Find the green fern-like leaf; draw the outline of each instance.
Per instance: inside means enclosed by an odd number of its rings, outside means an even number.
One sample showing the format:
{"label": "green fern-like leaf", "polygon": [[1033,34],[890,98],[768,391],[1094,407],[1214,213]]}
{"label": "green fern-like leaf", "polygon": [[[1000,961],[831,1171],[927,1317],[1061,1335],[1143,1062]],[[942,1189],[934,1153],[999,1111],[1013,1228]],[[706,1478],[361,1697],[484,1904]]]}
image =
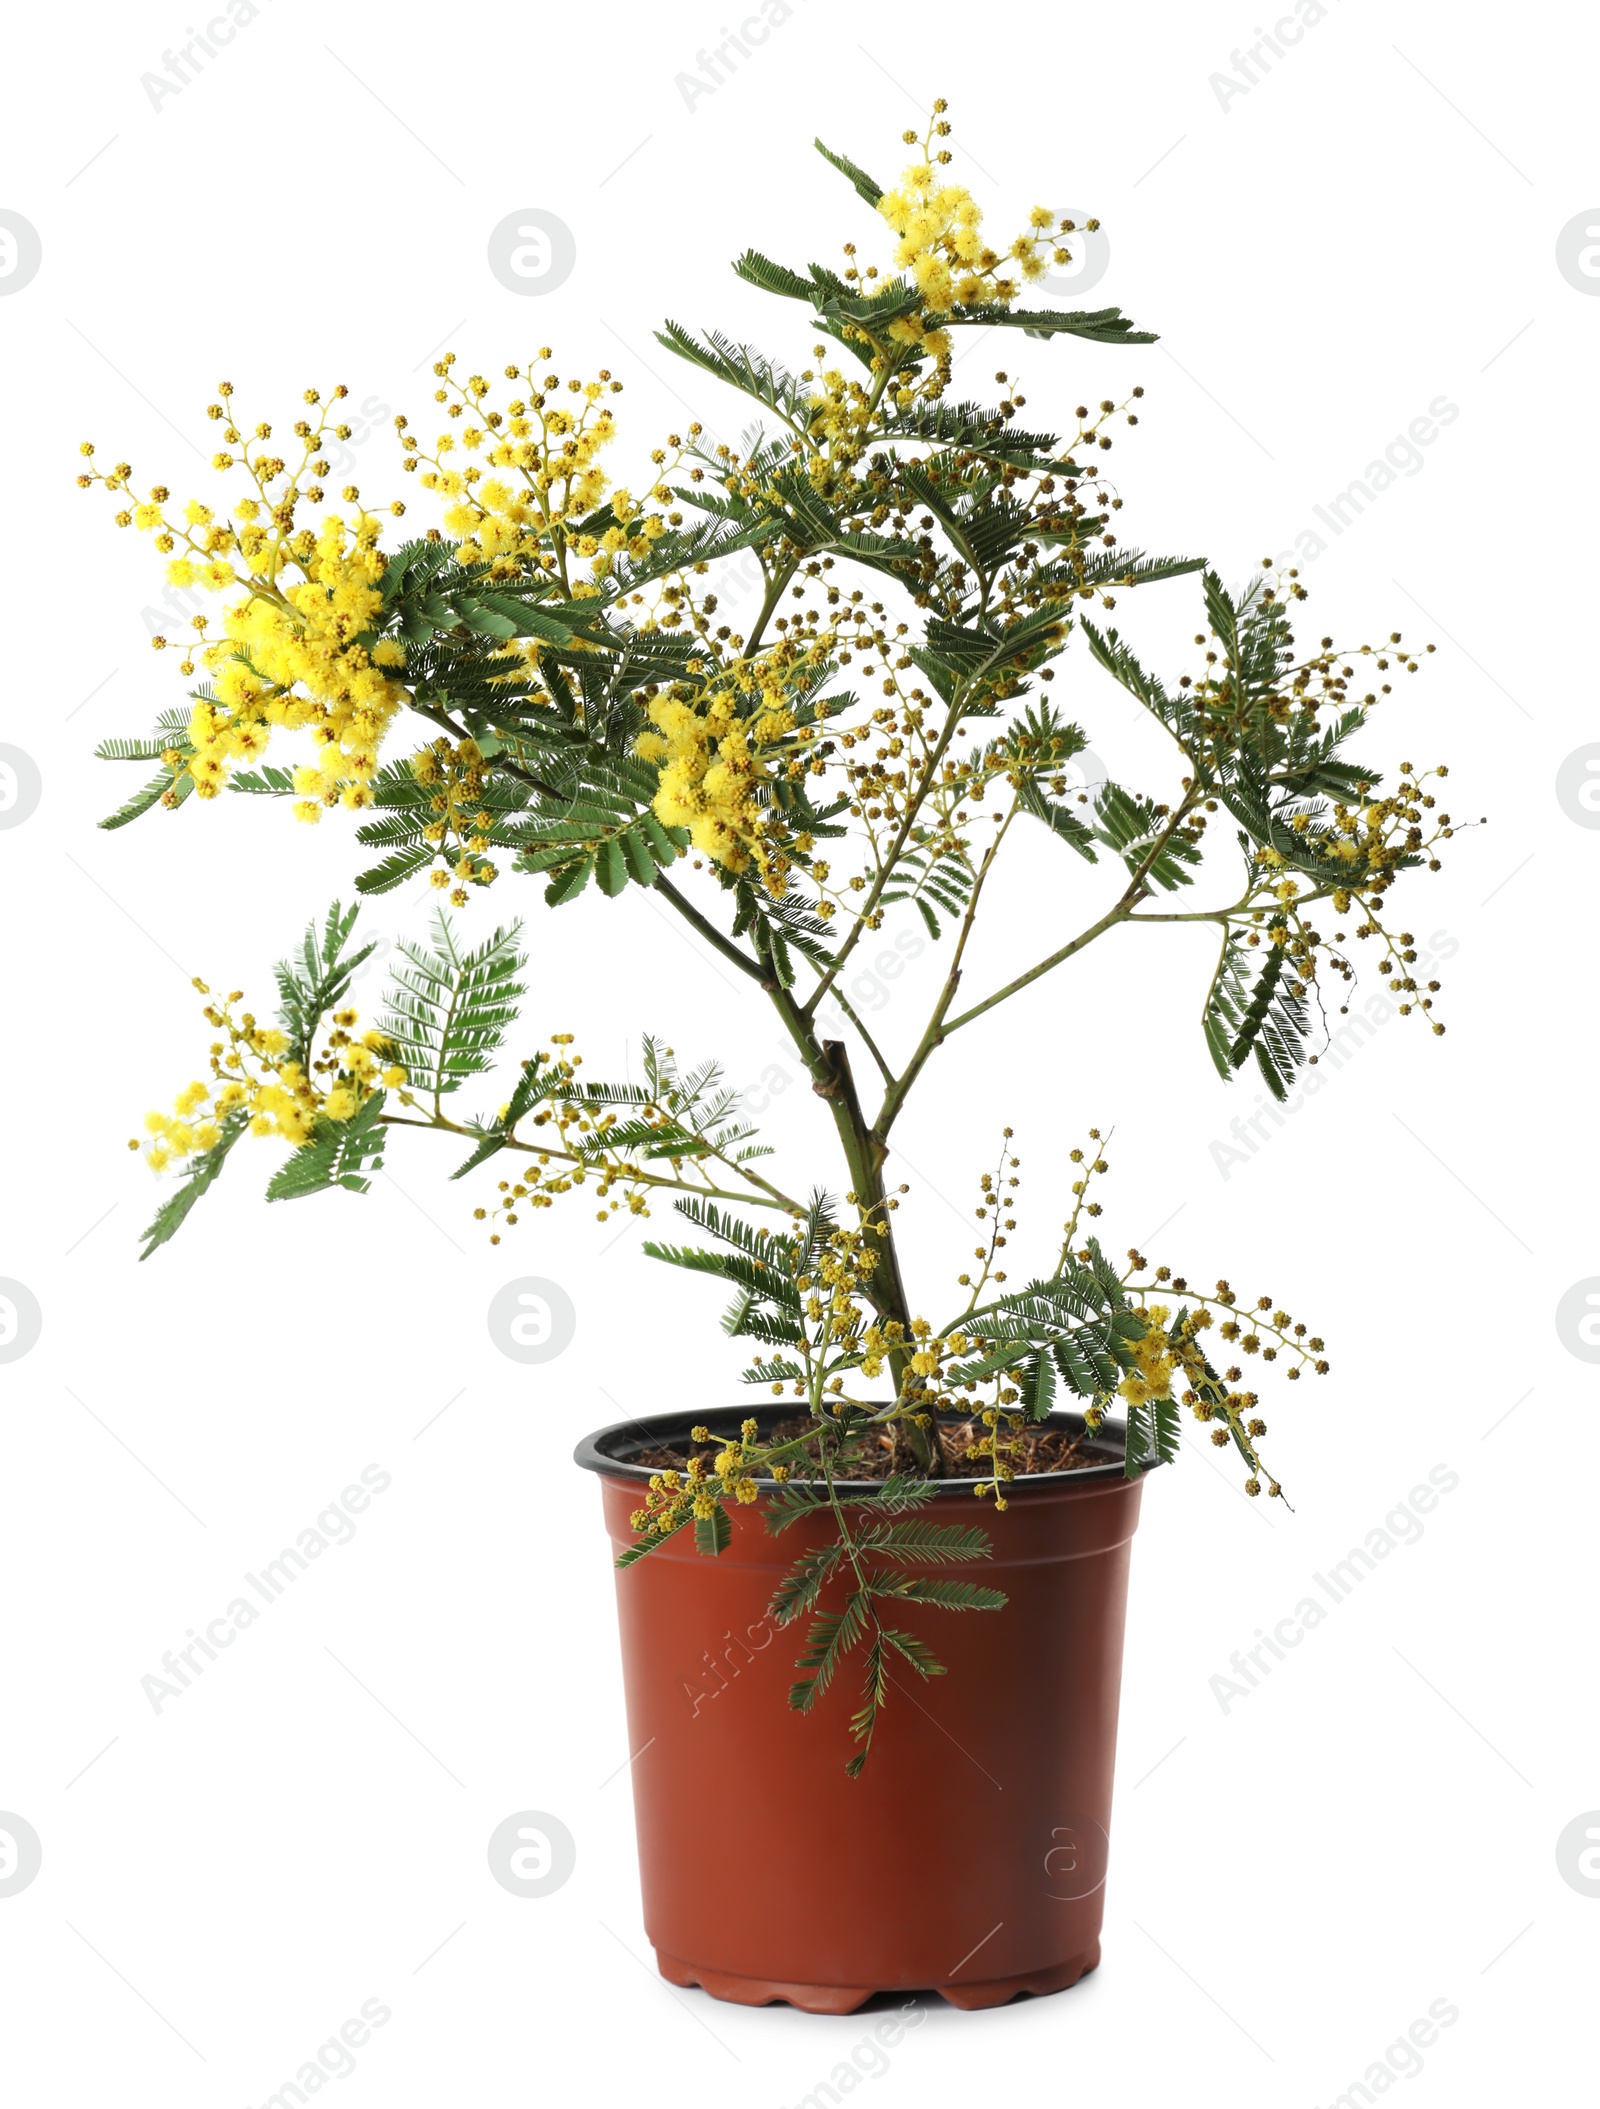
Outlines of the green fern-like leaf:
{"label": "green fern-like leaf", "polygon": [[184,1169],[178,1186],[161,1205],[150,1223],[141,1234],[146,1242],[139,1256],[142,1262],[175,1235],[196,1203],[209,1189],[220,1174],[233,1147],[249,1123],[246,1114],[234,1113],[224,1120],[219,1140],[208,1150],[192,1158]]}
{"label": "green fern-like leaf", "polygon": [[979,1526],[942,1525],[920,1520],[883,1523],[863,1530],[858,1541],[863,1549],[921,1562],[966,1561],[990,1556],[993,1548],[988,1533]]}
{"label": "green fern-like leaf", "polygon": [[407,939],[400,942],[378,1027],[393,1043],[396,1061],[403,1066],[413,1087],[440,1098],[490,1066],[515,1018],[524,987],[518,978],[526,958],[519,945],[520,923],[497,929],[476,948],[463,949],[448,916],[440,910],[433,921],[431,946]]}
{"label": "green fern-like leaf", "polygon": [[817,138],[813,144],[822,157],[848,178],[859,195],[870,206],[876,208],[884,194],[881,186],[848,157],[833,152]]}
{"label": "green fern-like leaf", "polygon": [[715,330],[707,331],[704,343],[670,319],[655,335],[664,347],[774,410],[791,423],[808,417],[808,398],[805,386],[778,364],[751,347],[734,342]]}
{"label": "green fern-like leaf", "polygon": [[615,1559],[614,1564],[617,1569],[625,1569],[635,1564],[656,1550],[688,1525],[690,1518],[686,1516],[664,1531],[654,1531],[625,1548]]}
{"label": "green fern-like leaf", "polygon": [[870,1614],[870,1592],[858,1589],[849,1595],[842,1613],[817,1616],[812,1623],[796,1666],[811,1673],[795,1682],[790,1688],[789,1705],[795,1710],[806,1714],[825,1693],[844,1658],[865,1632]]}
{"label": "green fern-like leaf", "polygon": [[1036,311],[1008,307],[995,303],[985,303],[959,310],[949,319],[968,326],[1021,328],[1030,336],[1043,338],[1066,333],[1094,343],[1129,345],[1149,344],[1159,341],[1155,333],[1137,330],[1116,306],[1098,310]]}
{"label": "green fern-like leaf", "polygon": [[254,771],[236,772],[229,777],[227,786],[230,792],[253,796],[291,797],[295,791],[292,771],[275,765],[265,765]]}
{"label": "green fern-like leaf", "polygon": [[[781,1627],[813,1610],[822,1589],[832,1577],[847,1552],[843,1542],[835,1542],[802,1553],[774,1593],[769,1606],[769,1613]],[[818,1506],[813,1496],[797,1514]]]}
{"label": "green fern-like leaf", "polygon": [[289,1056],[302,1070],[309,1069],[313,1042],[325,1016],[338,1007],[348,993],[354,972],[376,950],[376,941],[350,950],[350,940],[359,912],[359,904],[346,909],[336,902],[329,909],[320,930],[315,922],[307,927],[299,952],[276,964],[274,972],[279,994],[279,1019],[290,1040]]}
{"label": "green fern-like leaf", "polygon": [[778,1487],[769,1497],[764,1505],[765,1527],[774,1535],[780,1534],[794,1523],[812,1515],[826,1506],[824,1499],[803,1482],[790,1481]]}
{"label": "green fern-like leaf", "polygon": [[955,922],[963,916],[976,880],[964,852],[957,854],[931,846],[925,834],[913,838],[895,861],[881,898],[886,906],[909,900],[917,909],[931,937],[937,943],[942,933],[936,909]]}
{"label": "green fern-like leaf", "polygon": [[852,1778],[859,1777],[868,1757],[879,1713],[887,1695],[888,1675],[884,1637],[880,1628],[867,1649],[864,1662],[864,1695],[862,1705],[852,1717],[850,1726],[852,1738],[862,1746],[846,1763],[846,1774]]}
{"label": "green fern-like leaf", "polygon": [[872,1595],[928,1604],[949,1610],[1001,1609],[1007,1602],[1005,1592],[952,1578],[907,1575],[893,1570],[880,1570],[871,1578]]}
{"label": "green fern-like leaf", "polygon": [[[819,285],[810,277],[803,276],[773,262],[758,252],[750,249],[736,261],[734,268],[737,275],[761,290],[808,302],[815,303],[819,296]],[[843,282],[835,278],[834,283],[842,288]]]}
{"label": "green fern-like leaf", "polygon": [[1179,1406],[1172,1399],[1162,1399],[1135,1403],[1129,1406],[1125,1435],[1124,1477],[1135,1478],[1155,1462],[1171,1462],[1178,1456],[1181,1439]]}
{"label": "green fern-like leaf", "polygon": [[1164,828],[1151,800],[1135,797],[1116,784],[1107,782],[1095,793],[1096,835],[1119,854],[1131,873],[1141,872],[1168,891],[1193,883],[1191,868],[1199,863],[1201,854],[1195,843],[1179,832],[1170,833],[1152,857],[1152,849]]}
{"label": "green fern-like leaf", "polygon": [[927,1645],[918,1636],[885,1626],[882,1630],[882,1640],[900,1655],[925,1679],[945,1674],[945,1666]]}
{"label": "green fern-like leaf", "polygon": [[185,752],[189,750],[188,734],[189,714],[181,709],[168,709],[158,716],[155,730],[146,737],[115,736],[102,741],[94,750],[96,759],[148,761],[159,758],[170,749]]}
{"label": "green fern-like leaf", "polygon": [[98,823],[101,830],[114,830],[124,826],[162,802],[169,792],[173,807],[183,804],[193,790],[193,779],[185,773],[175,784],[171,772],[163,771],[130,796],[117,810]]}
{"label": "green fern-like leaf", "polygon": [[1282,946],[1269,945],[1253,986],[1249,980],[1251,954],[1232,927],[1226,932],[1202,1017],[1206,1041],[1220,1075],[1229,1079],[1253,1052],[1267,1089],[1281,1102],[1285,1098],[1307,1056],[1310,1020],[1306,1005],[1284,978],[1292,973]]}
{"label": "green fern-like leaf", "polygon": [[336,1187],[363,1194],[371,1187],[367,1173],[380,1168],[385,1139],[381,1118],[385,1094],[378,1092],[369,1097],[349,1120],[341,1122],[322,1117],[310,1141],[295,1149],[276,1172],[267,1189],[268,1201],[301,1198]]}
{"label": "green fern-like leaf", "polygon": [[708,1516],[695,1516],[693,1526],[696,1551],[705,1556],[716,1557],[728,1548],[732,1536],[731,1524],[726,1509],[719,1503],[715,1503]]}

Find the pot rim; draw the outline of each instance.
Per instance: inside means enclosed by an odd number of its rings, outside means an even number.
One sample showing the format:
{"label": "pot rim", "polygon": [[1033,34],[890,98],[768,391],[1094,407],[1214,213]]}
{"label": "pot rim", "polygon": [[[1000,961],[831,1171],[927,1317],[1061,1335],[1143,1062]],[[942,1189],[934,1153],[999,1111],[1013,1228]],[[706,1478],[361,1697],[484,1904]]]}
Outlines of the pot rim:
{"label": "pot rim", "polygon": [[[572,1456],[579,1467],[607,1478],[645,1483],[660,1467],[642,1463],[626,1452],[656,1445],[672,1430],[686,1436],[690,1427],[703,1423],[704,1416],[679,1410],[616,1421],[585,1436],[576,1446]],[[1124,1465],[1126,1427],[1123,1421],[1107,1419],[1088,1440],[1095,1450],[1110,1452],[1098,1463],[1069,1470],[1020,1475],[1006,1484],[1006,1501],[1058,1490],[1127,1481]],[[975,1483],[970,1477],[926,1482],[926,1494],[934,1498],[972,1493]],[[1070,1411],[1053,1411],[1037,1424],[1079,1431],[1086,1427],[1083,1414]],[[743,1418],[772,1419],[774,1411],[739,1406],[725,1409]],[[780,1483],[768,1476],[754,1475],[754,1483],[764,1491],[776,1491]],[[870,1488],[874,1482],[841,1482],[850,1493]],[[825,1481],[792,1478],[786,1484],[822,1487]],[[945,1413],[940,1420],[957,1425],[970,1416]],[[1148,1459],[1138,1477],[1142,1478],[1159,1465],[1160,1459]]]}

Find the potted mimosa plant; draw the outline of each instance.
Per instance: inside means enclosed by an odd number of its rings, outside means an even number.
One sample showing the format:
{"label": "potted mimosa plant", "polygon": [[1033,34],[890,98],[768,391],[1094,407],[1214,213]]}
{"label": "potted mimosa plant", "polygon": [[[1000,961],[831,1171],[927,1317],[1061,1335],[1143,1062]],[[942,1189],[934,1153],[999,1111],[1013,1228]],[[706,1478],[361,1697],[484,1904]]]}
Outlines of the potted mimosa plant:
{"label": "potted mimosa plant", "polygon": [[[1327,1372],[1322,1339],[1273,1300],[1202,1285],[1098,1240],[1103,1136],[1062,1137],[1049,1241],[1021,1272],[1010,1262],[1021,1152],[1008,1126],[948,1138],[974,1167],[976,1240],[942,1286],[904,1276],[894,1132],[913,1091],[1012,1014],[1109,932],[1179,920],[1211,934],[1196,1037],[1225,1080],[1248,1064],[1282,1098],[1366,944],[1399,1009],[1442,1031],[1391,894],[1453,832],[1429,771],[1380,772],[1348,751],[1411,652],[1295,641],[1296,575],[1267,568],[1235,592],[1202,559],[1151,556],[1125,542],[1104,456],[1144,391],[1079,407],[1064,434],[1035,429],[1008,365],[983,404],[954,390],[960,332],[1118,347],[1153,342],[1113,308],[1061,313],[1028,300],[1076,229],[1043,209],[1000,251],[950,164],[942,102],[892,191],[829,150],[879,244],[797,270],[750,250],[735,270],[782,305],[804,350],[793,363],[668,321],[659,341],[757,409],[737,448],[691,424],[655,450],[634,488],[610,480],[616,378],[561,379],[546,348],[492,380],[439,360],[431,441],[396,417],[400,468],[433,504],[423,534],[329,478],[347,390],[307,390],[290,435],[248,420],[225,383],[209,407],[228,495],[179,508],[161,484],[138,496],[129,464],[83,470],[164,555],[173,584],[216,592],[220,615],[169,641],[196,687],[150,733],[101,750],[155,770],[106,826],[227,794],[283,800],[300,822],[352,819],[364,896],[428,878],[443,896],[429,933],[401,943],[385,999],[364,1023],[349,999],[363,945],[354,908],[333,907],[278,969],[275,1018],[204,986],[207,1070],[148,1122],[147,1156],[173,1182],[148,1231],[145,1257],[171,1238],[250,1132],[287,1145],[267,1197],[361,1190],[402,1130],[453,1139],[491,1244],[560,1206],[681,1221],[651,1230],[648,1255],[722,1284],[721,1337],[745,1343],[750,1404],[728,1407],[721,1356],[707,1353],[698,1413],[640,1415],[585,1440],[616,1554],[647,1925],[666,1975],[726,1997],[844,2011],[883,1989],[932,1986],[969,2007],[1069,1985],[1098,1959],[1128,1556],[1146,1471],[1175,1457],[1187,1413],[1270,1500],[1259,1379]],[[765,1148],[709,1049],[689,1061],[647,1036],[637,1082],[591,1076],[567,1031],[524,1037],[519,924],[482,925],[482,896],[527,878],[554,912],[581,906],[608,960],[651,939],[628,905],[649,891],[738,978],[755,1020],[776,1018],[817,1096],[818,1158],[791,1169]],[[1056,662],[1074,646],[1170,738],[1171,766],[1151,788],[1085,780],[1086,732],[1052,701]],[[870,934],[916,920],[945,969],[916,1033],[885,1048],[849,1000],[847,969]],[[1060,857],[1026,970],[986,981],[982,937],[996,866],[1030,831]],[[1195,664],[1172,680],[1147,669],[1112,618],[1125,596],[1155,585],[1196,596]],[[793,1832],[778,1879],[754,1879],[731,1834]],[[754,563],[760,592],[735,624],[717,604],[720,580]],[[505,1050],[507,1079],[473,1115],[456,1110]]]}

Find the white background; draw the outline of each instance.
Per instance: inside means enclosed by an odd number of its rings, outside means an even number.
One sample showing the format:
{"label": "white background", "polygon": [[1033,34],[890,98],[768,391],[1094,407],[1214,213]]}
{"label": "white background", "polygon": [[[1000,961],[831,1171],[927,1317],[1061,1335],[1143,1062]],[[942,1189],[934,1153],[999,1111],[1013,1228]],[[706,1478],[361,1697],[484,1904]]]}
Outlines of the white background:
{"label": "white background", "polygon": [[[873,219],[809,147],[814,131],[889,181],[930,98],[952,97],[959,174],[1007,232],[1036,201],[1102,215],[1112,266],[1095,292],[1163,335],[1150,350],[989,340],[970,349],[972,387],[1016,360],[1036,424],[1144,381],[1143,424],[1113,455],[1129,539],[1245,577],[1443,395],[1460,415],[1306,570],[1305,633],[1438,644],[1365,742],[1381,763],[1451,761],[1451,810],[1491,818],[1410,887],[1406,925],[1450,944],[1438,1039],[1396,1018],[1226,1177],[1213,1147],[1262,1094],[1215,1078],[1198,1031],[1205,937],[1124,932],[943,1052],[903,1130],[912,1267],[931,1305],[968,1240],[957,1218],[1003,1118],[1017,1127],[1039,1256],[1051,1250],[1066,1150],[1091,1120],[1114,1127],[1111,1242],[1282,1300],[1328,1336],[1335,1375],[1283,1393],[1268,1451],[1297,1508],[1250,1507],[1204,1449],[1150,1487],[1135,1562],[1104,1966],[1070,1994],[971,2017],[934,2005],[861,2092],[952,2105],[995,2092],[1282,2105],[1332,2102],[1440,1998],[1460,2011],[1401,2091],[1456,2104],[1578,2097],[1600,1908],[1560,1879],[1557,1834],[1599,1802],[1591,1631],[1596,1372],[1557,1338],[1557,1300],[1596,1272],[1589,925],[1599,838],[1561,811],[1556,769],[1600,732],[1588,657],[1597,300],[1558,273],[1557,233],[1596,204],[1591,92],[1600,45],[1575,12],[1341,2],[1224,109],[1213,81],[1256,24],[1243,0],[1071,15],[803,0],[735,75],[687,107],[678,81],[723,22],[712,6],[435,10],[275,0],[159,111],[140,82],[187,30],[181,8],[138,0],[16,20],[0,195],[43,239],[38,278],[3,300],[5,726],[43,773],[38,811],[0,838],[8,970],[1,1271],[38,1297],[42,1338],[0,1373],[1,1802],[43,1837],[42,1874],[0,1905],[1,2053],[19,2103],[262,2104],[369,1998],[391,2010],[340,2086],[377,2104],[549,2097],[796,2104],[860,2044],[872,2023],[724,2007],[657,1982],[639,1921],[608,1554],[572,1442],[618,1412],[725,1399],[737,1364],[704,1297],[571,1208],[488,1248],[447,1151],[416,1137],[370,1195],[264,1207],[275,1147],[247,1144],[174,1246],[135,1266],[154,1183],[125,1140],[200,1067],[206,1036],[188,975],[268,996],[270,963],[357,868],[348,834],[245,799],[95,832],[136,779],[90,753],[180,698],[177,668],[145,642],[160,560],[71,484],[83,436],[151,481],[211,496],[204,404],[225,375],[246,414],[291,419],[303,386],[341,381],[430,427],[429,361],[446,342],[484,372],[552,343],[562,373],[610,365],[628,382],[618,472],[692,412],[731,434],[741,410],[651,340],[661,316],[729,327],[802,364],[805,321],[725,268],[749,242],[795,264],[875,241]],[[776,1037],[640,893],[551,914],[511,878],[470,916],[529,915],[528,1039],[575,1029],[598,1073],[646,1026],[756,1085]],[[370,1463],[393,1475],[360,1526],[159,1716],[139,1683]],[[1290,1657],[1225,1710],[1210,1683],[1439,1465],[1460,1485]],[[1088,920],[1111,880],[1037,843],[990,921],[991,972]],[[578,1312],[571,1349],[535,1370],[497,1353],[483,1319],[492,1292],[519,1273],[558,1280]],[[576,1875],[545,1899],[510,1897],[487,1873],[490,1830],[525,1808],[555,1813],[577,1839]],[[485,265],[489,229],[527,207],[558,214],[578,244],[569,282],[538,298],[505,290]],[[1055,690],[1118,773],[1156,768],[1162,752],[1078,648]],[[1191,580],[1127,599],[1118,617],[1172,675],[1200,608]],[[792,1183],[837,1177],[820,1108],[791,1082],[772,1115]],[[932,952],[863,1000],[904,1047],[935,979]],[[805,1812],[765,1809],[752,1781],[752,1880]],[[384,421],[360,451],[364,497],[400,490]],[[413,891],[366,911],[385,939],[424,921]]]}

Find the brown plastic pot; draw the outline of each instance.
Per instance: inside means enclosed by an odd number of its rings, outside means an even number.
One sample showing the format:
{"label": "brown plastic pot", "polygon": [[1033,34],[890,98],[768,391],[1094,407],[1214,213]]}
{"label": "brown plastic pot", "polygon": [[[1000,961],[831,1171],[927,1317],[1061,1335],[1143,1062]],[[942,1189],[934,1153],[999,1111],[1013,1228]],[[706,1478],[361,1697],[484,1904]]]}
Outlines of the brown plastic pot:
{"label": "brown plastic pot", "polygon": [[[826,1518],[806,1518],[776,1537],[764,1527],[763,1502],[733,1512],[731,1545],[716,1559],[698,1554],[685,1531],[616,1577],[645,1927],[665,1979],[748,2005],[783,2000],[813,2012],[848,2013],[877,1993],[932,1989],[964,2009],[1067,1988],[1099,1961],[1129,1556],[1143,1484],[1123,1477],[1121,1431],[1109,1424],[1083,1445],[1098,1461],[1077,1471],[1018,1478],[1002,1515],[974,1499],[969,1481],[940,1485],[936,1498],[986,1523],[995,1557],[966,1571],[1007,1593],[1003,1610],[956,1613],[908,1605],[896,1620],[927,1638],[948,1673],[925,1682],[898,1664],[864,1772],[852,1781],[844,1771],[861,1670],[856,1654],[807,1717],[786,1704],[805,1623],[779,1629],[766,1610],[774,1588],[802,1547],[831,1537]],[[642,1448],[686,1446],[689,1418],[672,1414],[614,1425],[585,1440],[575,1459],[601,1476],[605,1521],[615,1551],[635,1542],[629,1520],[651,1468],[633,1461]]]}

